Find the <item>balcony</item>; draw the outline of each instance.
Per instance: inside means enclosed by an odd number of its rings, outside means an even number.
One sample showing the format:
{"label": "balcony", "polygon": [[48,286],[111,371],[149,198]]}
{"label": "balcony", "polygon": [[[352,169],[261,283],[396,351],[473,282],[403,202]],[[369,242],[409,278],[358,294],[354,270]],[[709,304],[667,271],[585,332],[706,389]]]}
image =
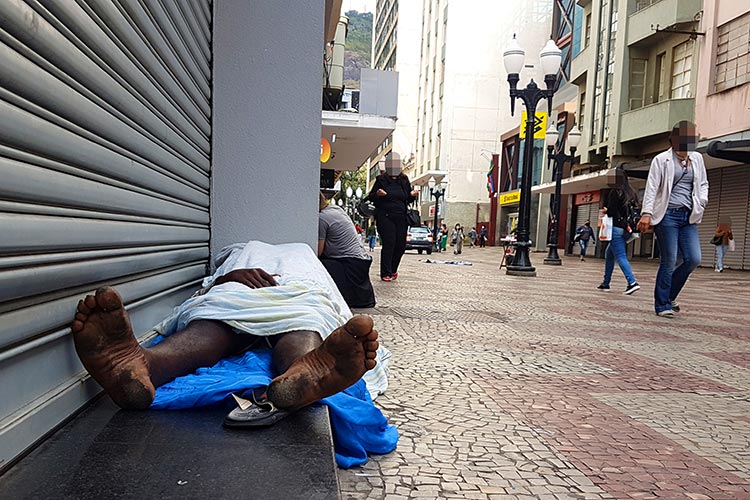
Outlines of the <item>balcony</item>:
{"label": "balcony", "polygon": [[622,114],[620,120],[620,142],[627,142],[668,133],[676,122],[683,120],[692,120],[694,116],[695,98],[685,98],[683,99],[672,99],[645,106]]}
{"label": "balcony", "polygon": [[627,26],[627,45],[631,46],[643,41],[657,34],[655,29],[657,25],[662,29],[682,24],[695,22],[695,17],[702,9],[702,0],[659,0],[635,12],[628,17]]}
{"label": "balcony", "polygon": [[578,85],[582,84],[586,80],[585,75],[590,68],[594,71],[594,52],[593,47],[589,45],[573,58],[571,62],[570,79],[571,82]]}

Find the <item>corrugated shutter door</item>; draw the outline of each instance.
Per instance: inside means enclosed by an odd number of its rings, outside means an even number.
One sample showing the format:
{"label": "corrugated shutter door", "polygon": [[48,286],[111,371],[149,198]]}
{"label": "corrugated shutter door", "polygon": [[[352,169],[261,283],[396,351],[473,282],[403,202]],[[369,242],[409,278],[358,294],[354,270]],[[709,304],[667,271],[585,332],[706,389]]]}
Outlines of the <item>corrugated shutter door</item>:
{"label": "corrugated shutter door", "polygon": [[125,301],[136,333],[143,334],[194,290],[205,273],[208,256],[211,113],[211,0],[152,1],[126,0],[97,1],[5,0],[0,3],[0,236],[0,457],[0,469],[97,392],[96,386],[85,378],[70,341],[69,325],[79,298],[103,284],[116,284]]}
{"label": "corrugated shutter door", "polygon": [[702,223],[698,225],[698,229],[702,255],[701,266],[708,267],[713,267],[715,263],[716,253],[716,246],[710,243],[718,224],[720,199],[722,194],[722,180],[721,170],[717,169],[707,170],[709,186],[709,198],[707,207],[705,209]]}
{"label": "corrugated shutter door", "polygon": [[722,168],[722,183],[719,212],[719,221],[723,221],[728,218],[731,220],[731,226],[737,251],[727,252],[724,258],[724,266],[733,269],[743,269],[750,266],[750,261],[744,259],[744,250],[747,236],[748,212],[748,201],[750,193],[750,174],[745,166]]}
{"label": "corrugated shutter door", "polygon": [[[576,207],[576,218],[574,230],[583,225],[587,219],[588,220],[592,221],[592,227],[594,228],[595,236],[596,238],[598,235],[598,229],[596,228],[599,206],[598,202],[593,204],[580,205]],[[573,247],[573,255],[580,255],[580,248],[577,242]],[[587,249],[587,255],[589,252],[590,246]]]}

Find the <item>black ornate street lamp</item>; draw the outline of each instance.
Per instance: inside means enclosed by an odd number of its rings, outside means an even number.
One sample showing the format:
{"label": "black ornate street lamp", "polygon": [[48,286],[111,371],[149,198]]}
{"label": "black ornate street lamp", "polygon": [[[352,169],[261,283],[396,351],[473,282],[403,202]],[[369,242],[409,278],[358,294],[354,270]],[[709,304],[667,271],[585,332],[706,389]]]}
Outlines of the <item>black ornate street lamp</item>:
{"label": "black ornate street lamp", "polygon": [[549,250],[548,255],[543,262],[547,265],[561,265],[562,261],[558,254],[558,243],[561,196],[561,184],[564,166],[567,161],[573,164],[577,147],[581,139],[581,133],[575,125],[567,134],[571,154],[565,154],[565,137],[556,150],[559,135],[555,126],[551,124],[546,133],[545,139],[548,150],[548,169],[550,164],[553,166],[553,178],[555,182],[555,192],[550,204],[551,212],[551,221],[548,233],[547,246]]}
{"label": "black ornate street lamp", "polygon": [[519,76],[524,64],[525,53],[516,40],[515,34],[510,45],[503,53],[504,64],[507,72],[510,86],[511,108],[511,116],[514,112],[516,99],[521,99],[525,106],[527,114],[525,126],[525,140],[523,168],[520,191],[519,217],[517,231],[517,240],[514,244],[515,248],[515,254],[511,262],[507,267],[506,274],[531,277],[536,276],[536,271],[531,263],[529,254],[530,240],[531,193],[534,134],[536,109],[538,103],[543,99],[547,100],[549,115],[552,110],[552,100],[555,90],[556,76],[560,68],[561,58],[561,51],[550,39],[540,53],[541,66],[544,73],[546,89],[540,89],[532,78],[525,89],[518,89]]}
{"label": "black ornate street lamp", "polygon": [[443,196],[445,190],[442,187],[441,183],[437,183],[433,176],[428,181],[428,187],[429,187],[431,196],[435,198],[434,216],[433,227],[433,242],[436,249],[439,250],[440,248],[438,237],[438,222],[439,200],[441,196]]}

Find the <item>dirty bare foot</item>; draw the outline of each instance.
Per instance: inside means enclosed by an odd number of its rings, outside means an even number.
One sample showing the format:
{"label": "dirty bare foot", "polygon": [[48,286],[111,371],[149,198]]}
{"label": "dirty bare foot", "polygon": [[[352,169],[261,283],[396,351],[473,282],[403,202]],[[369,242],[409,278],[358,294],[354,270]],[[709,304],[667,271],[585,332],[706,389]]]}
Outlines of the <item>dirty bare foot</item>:
{"label": "dirty bare foot", "polygon": [[360,315],[353,318],[326,338],[320,346],[296,360],[286,372],[277,377],[269,384],[268,397],[277,407],[294,409],[305,406],[341,391],[354,384],[369,370],[376,367],[377,331],[373,329],[373,322],[370,317]]}
{"label": "dirty bare foot", "polygon": [[81,361],[89,373],[104,389],[117,405],[125,409],[147,409],[153,401],[155,390],[150,378],[147,360],[133,333],[128,316],[118,293],[112,287],[103,287],[79,302],[74,320],[71,326],[76,350]]}

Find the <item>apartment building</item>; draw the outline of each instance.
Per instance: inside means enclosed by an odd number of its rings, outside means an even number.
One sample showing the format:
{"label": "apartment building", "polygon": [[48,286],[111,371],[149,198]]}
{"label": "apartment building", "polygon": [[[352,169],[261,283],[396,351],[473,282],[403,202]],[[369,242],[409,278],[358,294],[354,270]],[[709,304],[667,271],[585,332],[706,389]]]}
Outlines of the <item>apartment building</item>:
{"label": "apartment building", "polygon": [[701,29],[706,34],[698,39],[699,54],[695,117],[698,132],[700,137],[699,150],[704,151],[710,187],[708,204],[700,230],[704,265],[713,266],[715,249],[709,242],[718,222],[730,222],[735,240],[736,251],[727,253],[724,260],[726,268],[750,270],[750,132],[750,3],[730,0],[704,0]]}
{"label": "apartment building", "polygon": [[[642,189],[649,165],[654,156],[668,147],[667,136],[676,121],[694,119],[698,76],[697,63],[699,49],[702,7],[702,0],[578,0],[575,15],[581,17],[578,30],[573,34],[580,51],[573,55],[570,65],[569,81],[577,86],[576,121],[583,136],[578,151],[580,159],[563,182],[563,194],[573,197],[568,212],[568,243],[577,224],[586,219],[594,219],[613,178],[613,169],[621,164],[630,172],[635,189]],[[654,255],[653,235],[648,234],[636,243],[634,253],[641,255]],[[545,185],[535,191],[549,192],[553,186]]]}
{"label": "apartment building", "polygon": [[487,173],[492,156],[500,151],[500,134],[520,123],[520,111],[511,117],[506,75],[502,63],[502,51],[515,32],[529,55],[521,78],[541,80],[536,55],[549,38],[551,3],[547,0],[536,0],[512,3],[483,0],[464,2],[444,0],[423,0],[423,7],[417,121],[416,156],[411,176],[414,183],[422,187],[422,216],[427,221],[431,203],[426,185],[431,177],[443,181],[446,188],[444,220],[450,225],[460,223],[468,228],[490,220],[490,200],[487,188]]}

